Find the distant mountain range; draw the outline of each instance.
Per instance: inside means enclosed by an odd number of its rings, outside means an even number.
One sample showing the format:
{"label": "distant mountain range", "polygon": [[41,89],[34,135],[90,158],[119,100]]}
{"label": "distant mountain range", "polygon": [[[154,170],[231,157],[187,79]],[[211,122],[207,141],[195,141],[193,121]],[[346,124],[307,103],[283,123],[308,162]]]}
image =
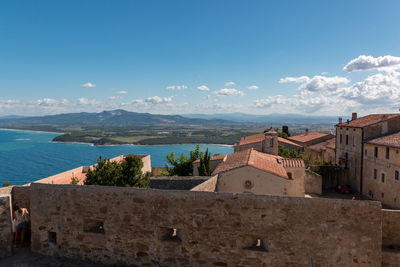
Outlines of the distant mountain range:
{"label": "distant mountain range", "polygon": [[[232,121],[239,122],[249,122],[269,124],[331,124],[335,124],[338,120],[338,116],[313,116],[297,114],[277,114],[277,113],[265,115],[259,115],[240,113],[228,113],[226,114],[191,114],[181,115],[189,118],[210,119],[219,119]],[[343,118],[344,120],[348,118]]]}
{"label": "distant mountain range", "polygon": [[113,110],[111,111],[105,111],[98,113],[88,113],[84,112],[80,113],[68,113],[64,114],[30,117],[7,116],[7,117],[0,118],[0,128],[9,128],[30,129],[34,128],[55,129],[79,127],[119,127],[124,128],[154,126],[177,126],[182,125],[186,126],[201,125],[207,126],[228,125],[236,124],[235,122],[219,119],[213,119],[189,118],[179,115],[161,115],[145,113],[139,113],[122,110]]}

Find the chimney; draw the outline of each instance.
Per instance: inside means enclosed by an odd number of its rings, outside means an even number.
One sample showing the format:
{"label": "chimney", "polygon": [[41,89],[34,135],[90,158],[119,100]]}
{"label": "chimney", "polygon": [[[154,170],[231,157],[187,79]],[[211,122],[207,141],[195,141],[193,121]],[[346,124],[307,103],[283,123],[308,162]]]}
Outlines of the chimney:
{"label": "chimney", "polygon": [[342,122],[342,117],[339,117],[339,124],[343,123]]}
{"label": "chimney", "polygon": [[357,114],[358,113],[354,112],[352,114],[352,120],[353,120],[357,119]]}
{"label": "chimney", "polygon": [[308,131],[310,130],[306,129],[305,130],[305,135],[308,135]]}

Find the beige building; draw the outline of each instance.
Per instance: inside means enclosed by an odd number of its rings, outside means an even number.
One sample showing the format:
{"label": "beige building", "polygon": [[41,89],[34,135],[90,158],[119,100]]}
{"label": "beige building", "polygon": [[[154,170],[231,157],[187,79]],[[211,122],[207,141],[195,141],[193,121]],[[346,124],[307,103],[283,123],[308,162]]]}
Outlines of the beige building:
{"label": "beige building", "polygon": [[[266,133],[261,133],[249,136],[242,137],[240,141],[234,145],[234,152],[243,151],[249,149],[254,149],[261,152],[268,153],[266,148],[270,142],[271,133],[276,133],[275,131],[270,131]],[[276,136],[278,135],[273,134],[272,137],[276,137],[276,141],[274,141],[275,145],[277,140],[278,145],[295,150],[299,153],[303,151],[303,147],[287,139]],[[274,153],[278,154],[276,150],[272,152]],[[277,150],[277,146],[276,147]]]}
{"label": "beige building", "polygon": [[276,156],[260,152],[254,149],[251,149],[227,155],[224,161],[220,163],[214,171],[212,175],[219,175],[211,180],[207,184],[214,182],[214,191],[220,192],[247,193],[263,195],[277,195],[304,196],[305,192],[304,186],[305,166],[302,159],[286,159]]}
{"label": "beige building", "polygon": [[363,189],[363,195],[367,196],[372,199],[381,201],[384,204],[390,207],[396,208],[400,208],[400,179],[399,175],[400,169],[400,132],[372,139],[365,143],[364,148]]}
{"label": "beige building", "polygon": [[327,140],[310,146],[305,150],[307,155],[308,155],[310,161],[313,162],[317,160],[321,160],[325,162],[329,163],[333,165],[335,164],[335,152],[336,138],[334,137],[332,138]]}
{"label": "beige building", "polygon": [[303,148],[311,146],[328,140],[334,138],[334,135],[328,133],[316,132],[309,132],[307,128],[304,134],[288,137],[288,139],[297,144],[303,147]]}
{"label": "beige building", "polygon": [[352,119],[343,123],[341,118],[339,118],[339,122],[336,126],[336,164],[342,167],[346,170],[346,175],[338,182],[345,184],[349,184],[356,192],[366,192],[363,189],[363,169],[371,167],[366,165],[363,160],[364,146],[367,141],[380,136],[400,131],[400,114],[374,114],[358,118],[357,117],[357,113],[352,113]]}

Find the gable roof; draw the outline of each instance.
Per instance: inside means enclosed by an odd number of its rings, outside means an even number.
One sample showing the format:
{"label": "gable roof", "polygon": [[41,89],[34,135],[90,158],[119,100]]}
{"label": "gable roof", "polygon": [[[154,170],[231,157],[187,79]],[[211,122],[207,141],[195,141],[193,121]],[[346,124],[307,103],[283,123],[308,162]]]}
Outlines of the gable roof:
{"label": "gable roof", "polygon": [[254,143],[261,142],[265,140],[265,134],[263,133],[258,133],[258,134],[242,137],[238,143],[236,144],[239,145],[244,145]]}
{"label": "gable roof", "polygon": [[255,168],[287,179],[288,177],[282,163],[278,162],[277,159],[282,159],[281,157],[259,152],[253,149],[250,149],[227,155],[226,160],[218,165],[211,175],[213,175],[226,172],[235,169],[247,166],[250,166]]}
{"label": "gable roof", "polygon": [[290,137],[288,139],[296,142],[300,142],[303,143],[308,142],[312,140],[316,139],[330,135],[334,136],[332,134],[319,132],[310,132],[306,134],[302,134]]}
{"label": "gable roof", "polygon": [[[210,161],[218,160],[222,160],[228,155],[224,155],[216,154],[210,158]],[[198,159],[193,162],[194,163],[199,163],[200,161],[200,159]]]}
{"label": "gable roof", "polygon": [[281,143],[285,143],[292,146],[296,146],[297,147],[302,148],[302,146],[291,141],[287,139],[280,137],[278,137],[278,142]]}
{"label": "gable roof", "polygon": [[390,134],[376,138],[372,139],[367,142],[368,144],[372,144],[386,146],[398,148],[400,148],[400,132],[398,132],[396,133]]}
{"label": "gable roof", "polygon": [[280,160],[284,168],[305,168],[305,164],[303,159],[297,158],[281,158],[283,159],[278,159],[279,162]]}
{"label": "gable roof", "polygon": [[343,127],[348,127],[346,126],[353,127],[358,127],[360,128],[384,121],[400,116],[400,114],[373,114],[365,116],[346,122],[340,123],[336,126]]}
{"label": "gable roof", "polygon": [[314,145],[309,146],[309,150],[310,149],[317,152],[325,151],[327,149],[325,148],[335,149],[336,143],[336,138],[334,137],[332,138],[327,140],[316,144]]}

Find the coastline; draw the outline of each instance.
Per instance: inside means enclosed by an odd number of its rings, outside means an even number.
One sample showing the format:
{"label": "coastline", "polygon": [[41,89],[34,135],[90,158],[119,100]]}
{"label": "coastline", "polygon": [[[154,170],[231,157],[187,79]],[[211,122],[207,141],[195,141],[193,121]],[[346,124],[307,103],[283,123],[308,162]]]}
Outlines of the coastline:
{"label": "coastline", "polygon": [[66,133],[60,132],[53,132],[49,131],[33,130],[26,130],[20,129],[4,128],[0,128],[0,130],[5,131],[17,131],[26,132],[43,133],[59,134],[61,135]]}
{"label": "coastline", "polygon": [[99,147],[103,147],[122,146],[133,146],[144,147],[148,146],[155,147],[160,146],[185,145],[197,145],[204,146],[211,145],[227,147],[233,147],[233,145],[221,144],[216,144],[212,143],[204,144],[197,143],[173,144],[151,145],[131,144],[112,144],[100,145],[96,145],[92,143],[84,142],[73,142],[53,141],[49,141],[49,143],[63,143],[68,144],[66,143],[77,144],[81,144]]}

